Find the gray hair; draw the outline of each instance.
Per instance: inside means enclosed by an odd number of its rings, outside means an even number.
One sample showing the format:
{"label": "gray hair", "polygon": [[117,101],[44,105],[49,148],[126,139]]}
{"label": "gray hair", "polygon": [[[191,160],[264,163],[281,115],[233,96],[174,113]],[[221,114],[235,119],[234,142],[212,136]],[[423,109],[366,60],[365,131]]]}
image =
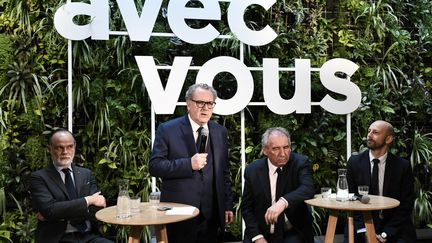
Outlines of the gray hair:
{"label": "gray hair", "polygon": [[198,88],[205,90],[206,90],[210,91],[213,95],[214,99],[212,100],[216,100],[217,96],[217,92],[216,91],[213,87],[208,85],[208,84],[203,83],[199,83],[197,84],[191,85],[186,92],[185,99],[187,100],[191,100],[194,93]]}
{"label": "gray hair", "polygon": [[289,145],[291,145],[291,141],[289,132],[284,128],[282,127],[273,127],[267,129],[262,136],[261,144],[263,149],[266,145],[267,147],[269,136],[273,134],[278,134],[286,136],[288,139]]}
{"label": "gray hair", "polygon": [[55,134],[56,135],[58,133],[66,133],[71,135],[74,141],[75,146],[76,144],[76,140],[74,136],[69,130],[63,128],[59,128],[55,130],[54,130],[52,134],[50,136],[48,140],[48,144],[51,146],[52,145],[52,141]]}

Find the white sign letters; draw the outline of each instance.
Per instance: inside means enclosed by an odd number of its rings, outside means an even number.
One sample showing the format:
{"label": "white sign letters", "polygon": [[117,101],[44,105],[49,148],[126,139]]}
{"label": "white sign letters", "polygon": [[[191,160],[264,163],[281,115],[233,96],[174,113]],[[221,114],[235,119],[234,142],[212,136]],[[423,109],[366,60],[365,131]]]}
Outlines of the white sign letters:
{"label": "white sign letters", "polygon": [[[56,11],[54,18],[55,27],[60,34],[66,38],[73,40],[83,40],[89,38],[96,40],[109,40],[110,31],[109,26],[110,17],[109,0],[92,0],[90,4],[77,2],[66,3]],[[311,113],[311,72],[310,59],[295,59],[295,92],[291,99],[283,99],[279,91],[279,60],[272,58],[263,58],[263,95],[265,103],[271,111],[278,114],[303,113]],[[150,98],[157,114],[173,114],[192,61],[192,57],[175,57],[171,68],[166,87],[164,89],[156,65],[152,56],[136,56],[135,58]],[[186,20],[202,20],[221,21],[221,9],[217,0],[201,0],[201,8],[186,7],[189,0],[170,0],[167,6],[167,19],[171,29],[176,36],[186,42],[193,44],[205,44],[214,40],[221,34],[211,23],[201,28],[192,28],[187,25]],[[222,72],[228,72],[236,78],[237,91],[231,98],[224,100],[218,99],[214,112],[223,115],[234,114],[244,109],[251,101],[254,91],[254,81],[250,70],[245,64],[236,58],[225,56],[221,56],[208,60],[200,69],[196,78],[196,83],[207,83],[211,85],[216,75]],[[353,112],[361,103],[361,90],[349,80],[359,67],[354,63],[345,59],[338,58],[327,61],[320,69],[320,80],[323,86],[328,90],[346,97],[344,100],[336,99],[328,94],[319,102],[320,106],[331,113],[340,114],[347,114]],[[227,12],[228,25],[235,37],[245,44],[253,46],[261,46],[269,44],[277,37],[277,33],[268,25],[259,30],[253,30],[248,28],[244,20],[244,15],[250,5],[259,5],[265,10],[269,10],[277,0],[234,0],[230,2]],[[157,18],[164,0],[145,0],[140,15],[137,11],[134,0],[115,0],[119,9],[131,41],[149,41]],[[83,15],[89,16],[90,22],[81,26],[74,22],[74,17]]]}
{"label": "white sign letters", "polygon": [[[295,90],[294,97],[289,100],[284,100],[279,94],[279,72],[278,59],[271,59],[265,58],[263,69],[263,89],[265,102],[269,109],[278,114],[307,113],[311,113],[311,69],[309,60],[301,59],[295,59]],[[157,114],[173,114],[190,65],[193,57],[175,57],[165,90],[164,90],[152,56],[137,56],[136,60],[150,98],[155,105],[154,109]],[[231,73],[236,78],[237,92],[232,98],[225,100],[218,98],[214,112],[223,115],[228,115],[237,113],[244,109],[251,100],[254,90],[254,80],[247,66],[236,58],[225,56],[220,56],[207,61],[198,72],[196,83],[206,83],[212,86],[212,81],[217,74],[223,72]],[[347,59],[332,59],[324,64],[321,68],[320,74],[322,84],[329,90],[347,96],[346,100],[340,101],[328,95],[321,100],[320,105],[328,111],[337,114],[346,114],[357,108],[361,101],[361,92],[359,88],[348,80],[336,77],[335,74],[342,69],[349,69],[348,76],[358,69],[357,65]]]}

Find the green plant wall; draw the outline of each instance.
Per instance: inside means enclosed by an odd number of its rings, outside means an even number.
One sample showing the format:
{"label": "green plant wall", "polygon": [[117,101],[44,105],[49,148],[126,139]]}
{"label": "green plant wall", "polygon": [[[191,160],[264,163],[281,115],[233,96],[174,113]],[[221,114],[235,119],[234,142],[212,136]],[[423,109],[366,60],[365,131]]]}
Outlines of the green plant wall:
{"label": "green plant wall", "polygon": [[[352,152],[362,151],[368,125],[375,119],[386,119],[396,126],[397,140],[393,147],[394,152],[411,159],[416,176],[418,197],[415,213],[417,227],[425,227],[432,222],[430,161],[432,123],[431,79],[432,75],[432,2],[428,0],[278,0],[268,12],[257,6],[249,7],[244,18],[250,28],[259,28],[268,24],[279,34],[271,44],[260,47],[246,46],[245,62],[247,66],[261,66],[263,57],[278,58],[281,67],[293,66],[296,58],[310,59],[313,67],[319,67],[328,60],[339,57],[348,59],[361,66],[351,79],[362,90],[362,104],[352,115]],[[30,172],[50,162],[45,147],[47,138],[55,127],[67,127],[67,41],[57,33],[53,25],[53,16],[57,8],[65,2],[50,0],[28,1],[16,0],[0,1],[0,186],[5,188],[6,211],[0,230],[0,239],[9,239],[13,242],[31,242],[36,220],[24,220],[23,215],[33,215],[28,190],[28,177]],[[151,179],[147,168],[151,146],[150,131],[151,103],[140,75],[134,55],[154,55],[156,63],[171,65],[175,56],[193,56],[194,65],[201,65],[210,58],[224,55],[238,57],[240,43],[236,40],[217,40],[204,45],[191,45],[176,38],[167,39],[152,37],[149,42],[132,42],[125,36],[111,36],[109,41],[93,41],[89,39],[73,42],[73,112],[74,130],[78,143],[77,160],[96,172],[99,185],[111,204],[115,203],[117,178],[128,178],[131,182],[131,192],[140,194],[146,199]],[[270,126],[284,126],[292,133],[293,149],[308,156],[313,163],[313,175],[316,188],[335,185],[337,168],[346,166],[346,117],[331,114],[318,107],[313,107],[311,114],[276,115],[264,107],[249,106],[245,108],[246,130],[246,158],[249,163],[260,156],[260,134]],[[232,177],[237,206],[241,199],[240,115],[214,116],[215,120],[227,127],[229,131]],[[223,98],[229,98],[237,90],[232,75],[219,74],[213,84]],[[280,73],[280,93],[287,100],[294,94],[293,74]],[[126,30],[115,1],[111,1],[110,30]],[[312,75],[312,101],[318,102],[329,92],[320,83],[318,75]],[[262,74],[253,73],[255,82],[253,101],[262,101]],[[104,226],[106,234],[123,242],[127,229]],[[154,27],[155,32],[171,32],[162,10]],[[228,228],[237,240],[241,233],[240,211],[236,211],[236,222]],[[225,13],[220,21],[211,23],[223,34],[230,34]],[[156,116],[157,124],[186,112],[184,107],[178,107],[172,116]],[[321,212],[314,212],[316,234],[320,233],[324,218]],[[185,83],[185,87],[194,82],[195,74],[192,70]],[[192,27],[207,24],[200,21],[188,21]],[[168,71],[160,71],[161,80],[168,78]],[[135,0],[139,12],[145,0]],[[220,2],[224,14],[230,3]],[[84,23],[89,20],[78,17],[77,21]],[[167,0],[163,4],[164,9],[167,5]]]}

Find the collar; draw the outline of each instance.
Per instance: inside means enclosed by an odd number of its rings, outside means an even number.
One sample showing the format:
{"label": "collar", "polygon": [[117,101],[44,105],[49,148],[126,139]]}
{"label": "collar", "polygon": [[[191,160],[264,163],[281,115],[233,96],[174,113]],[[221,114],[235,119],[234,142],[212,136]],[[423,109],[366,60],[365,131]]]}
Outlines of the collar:
{"label": "collar", "polygon": [[[270,175],[271,174],[275,174],[278,167],[277,167],[271,163],[270,159],[268,158],[267,157],[267,162],[269,170]],[[283,168],[282,166],[281,168]]]}
{"label": "collar", "polygon": [[55,168],[59,173],[62,172],[62,169],[68,168],[69,170],[73,172],[72,166],[70,163],[70,165],[66,167],[62,167],[58,166],[53,162],[53,165]]}
{"label": "collar", "polygon": [[[191,119],[190,115],[188,113],[188,118],[190,122],[193,132],[196,132],[197,131],[200,126],[201,128],[201,126]],[[203,125],[202,126],[202,127],[208,129],[208,123],[207,123]]]}
{"label": "collar", "polygon": [[[378,158],[377,159],[381,160],[380,161],[380,164],[385,164],[386,160],[388,156],[388,152],[385,153],[385,154]],[[371,161],[376,158],[373,156],[370,149],[369,151],[369,155],[370,163],[374,163]]]}

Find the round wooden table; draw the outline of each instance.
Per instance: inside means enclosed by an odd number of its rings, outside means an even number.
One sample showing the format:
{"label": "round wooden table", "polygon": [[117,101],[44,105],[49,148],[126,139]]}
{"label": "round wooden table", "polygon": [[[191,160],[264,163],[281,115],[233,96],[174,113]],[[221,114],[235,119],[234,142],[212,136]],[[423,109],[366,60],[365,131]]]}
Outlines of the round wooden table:
{"label": "round wooden table", "polygon": [[371,211],[390,209],[399,206],[400,202],[395,199],[383,196],[369,195],[370,199],[369,203],[365,204],[358,201],[348,201],[342,202],[338,201],[334,198],[322,198],[321,194],[317,194],[313,199],[306,200],[305,203],[314,206],[328,209],[330,210],[327,229],[325,237],[325,243],[333,243],[338,215],[338,211],[346,211],[348,214],[348,223],[349,243],[354,243],[354,227],[353,212],[358,210],[362,212],[366,230],[366,236],[369,243],[377,242]]}
{"label": "round wooden table", "polygon": [[158,243],[167,243],[168,240],[166,228],[166,224],[178,222],[193,218],[199,214],[199,210],[197,208],[184,204],[162,202],[158,204],[158,207],[170,207],[174,208],[185,207],[193,208],[193,213],[189,215],[167,215],[165,211],[159,211],[156,207],[152,207],[148,202],[140,203],[140,212],[132,215],[125,219],[120,219],[116,217],[117,211],[117,207],[115,206],[108,207],[100,210],[96,213],[96,218],[101,221],[112,224],[131,226],[131,231],[128,240],[129,243],[139,243],[141,233],[143,226],[147,226],[151,225],[155,226],[156,239]]}

